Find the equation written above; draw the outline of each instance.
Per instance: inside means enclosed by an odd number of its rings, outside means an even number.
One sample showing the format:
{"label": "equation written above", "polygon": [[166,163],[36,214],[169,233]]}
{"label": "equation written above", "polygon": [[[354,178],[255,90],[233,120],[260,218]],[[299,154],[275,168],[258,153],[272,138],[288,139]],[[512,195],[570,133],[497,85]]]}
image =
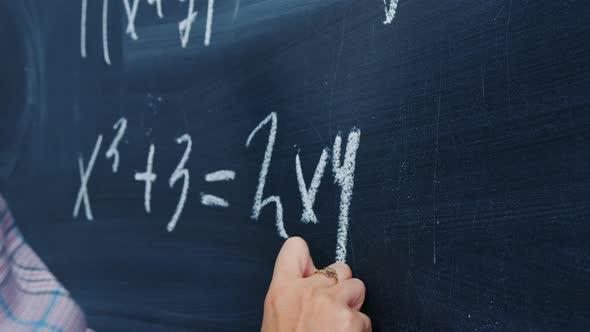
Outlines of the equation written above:
{"label": "equation written above", "polygon": [[[192,27],[197,18],[198,12],[195,8],[195,0],[168,0],[166,1],[185,3],[186,16],[180,17],[178,23],[179,42],[182,48],[186,48],[189,43]],[[138,16],[141,0],[122,0],[122,4],[124,8],[127,22],[125,32],[131,40],[136,41],[140,38],[136,29],[135,22]],[[109,45],[109,0],[102,0],[102,12],[99,14],[101,17],[102,53],[104,61],[107,65],[111,65],[111,59]],[[81,0],[80,31],[80,56],[87,59],[87,36],[88,0]],[[207,0],[207,5],[205,27],[203,42],[204,47],[208,47],[211,42],[214,8],[215,0]],[[397,11],[398,4],[398,0],[383,0],[385,16],[383,24],[387,25],[392,23]],[[159,19],[164,19],[164,13],[162,7],[162,0],[147,0],[147,5],[155,7],[155,13]],[[236,1],[236,5],[233,15],[235,19],[238,14],[240,1]]]}
{"label": "equation written above", "polygon": [[[296,177],[302,205],[301,223],[315,224],[319,222],[313,210],[317,193],[331,158],[331,166],[334,182],[340,190],[340,196],[336,251],[336,261],[346,262],[346,252],[349,224],[349,212],[353,193],[356,157],[360,142],[361,130],[355,127],[348,134],[346,144],[343,150],[342,134],[338,133],[334,139],[332,148],[324,148],[322,152],[309,185],[304,178],[299,153],[294,158]],[[283,220],[283,204],[279,195],[266,195],[265,185],[271,163],[277,135],[278,121],[277,114],[273,112],[263,119],[251,132],[245,141],[245,149],[254,149],[254,137],[265,135],[263,131],[268,130],[265,152],[261,164],[250,216],[252,220],[258,220],[264,207],[275,208],[275,222],[278,234],[281,238],[287,238],[288,234]],[[86,162],[82,154],[78,157],[80,184],[73,210],[73,218],[78,218],[82,210],[86,220],[93,220],[91,201],[88,189],[94,166],[99,155],[112,161],[111,167],[112,173],[118,173],[120,161],[119,145],[127,130],[128,122],[125,118],[121,118],[112,126],[115,132],[109,145],[103,151],[103,135],[99,133],[91,154]],[[182,186],[176,207],[166,225],[167,232],[173,232],[181,218],[184,207],[189,200],[189,187],[191,183],[191,174],[186,164],[191,155],[192,137],[187,133],[176,138],[176,143],[184,147],[184,153],[180,156],[177,166],[167,179],[169,187]],[[156,146],[150,143],[147,153],[145,169],[132,175],[135,181],[144,183],[144,213],[151,213],[153,184],[162,175],[156,173],[153,166],[156,155]],[[205,182],[231,182],[239,175],[235,170],[221,169],[203,175]],[[226,208],[231,205],[226,199],[212,194],[201,192],[198,201],[205,206],[215,208]]]}

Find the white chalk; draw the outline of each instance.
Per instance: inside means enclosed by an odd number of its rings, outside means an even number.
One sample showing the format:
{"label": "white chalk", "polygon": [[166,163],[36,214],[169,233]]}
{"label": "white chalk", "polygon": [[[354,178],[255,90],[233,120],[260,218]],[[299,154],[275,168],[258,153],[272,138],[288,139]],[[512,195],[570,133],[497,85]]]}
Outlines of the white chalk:
{"label": "white chalk", "polygon": [[110,66],[111,64],[108,42],[108,1],[110,0],[103,0],[102,23],[102,28],[103,50],[103,55],[105,63]]}
{"label": "white chalk", "polygon": [[256,220],[260,212],[260,208],[259,206],[262,201],[263,192],[267,174],[270,164],[275,141],[277,126],[277,118],[276,113],[273,112],[262,121],[257,126],[250,134],[246,143],[246,147],[249,147],[251,141],[257,132],[265,125],[271,122],[271,127],[267,144],[259,176],[258,186],[255,194],[253,212],[252,216]]}
{"label": "white chalk", "polygon": [[138,9],[139,1],[140,0],[133,0],[133,4],[131,5],[130,6],[129,0],[123,0],[124,5],[128,23],[126,29],[126,33],[130,35],[130,36],[133,40],[137,40],[138,38],[137,33],[136,35],[135,25],[134,25]]}
{"label": "white chalk", "polygon": [[85,215],[88,221],[93,220],[93,217],[87,188],[89,179],[91,175],[97,156],[101,146],[103,137],[99,135],[96,142],[87,167],[85,171],[82,156],[78,157],[78,163],[80,175],[80,186],[74,208],[73,213],[73,217],[77,219],[79,212],[81,203],[84,202],[85,211]]}
{"label": "white chalk", "polygon": [[86,28],[87,22],[87,4],[88,0],[82,0],[81,11],[81,25],[80,44],[81,50],[80,48],[82,58],[86,58],[87,57],[86,48],[86,36],[87,32]]}
{"label": "white chalk", "polygon": [[275,221],[279,236],[285,239],[289,237],[285,229],[283,219],[283,207],[279,196],[270,196],[260,203],[260,209],[267,205],[271,203],[275,203],[276,208]]}
{"label": "white chalk", "polygon": [[383,0],[385,8],[385,19],[383,22],[384,25],[388,25],[388,24],[392,23],[396,13],[398,4],[398,0],[389,0],[390,2],[389,1],[389,6],[387,6],[387,2],[388,0]]}
{"label": "white chalk", "polygon": [[325,148],[321,153],[320,159],[316,167],[309,189],[307,189],[302,172],[300,159],[298,152],[296,156],[296,173],[303,206],[303,211],[301,219],[302,223],[319,223],[313,210],[313,206],[318,189],[322,179],[327,162],[328,156],[328,152]]}
{"label": "white chalk", "polygon": [[236,0],[236,3],[233,14],[233,20],[235,20],[237,16],[239,10],[240,4],[240,0]]}
{"label": "white chalk", "polygon": [[162,10],[162,0],[148,0],[148,4],[150,5],[154,5],[155,3],[157,10],[157,14],[159,18],[163,18],[164,16]]}
{"label": "white chalk", "polygon": [[210,41],[212,26],[213,12],[214,4],[214,0],[208,0],[207,14],[206,27],[204,43],[205,47],[210,45]]}
{"label": "white chalk", "polygon": [[206,206],[223,207],[227,207],[229,206],[229,202],[228,202],[224,199],[217,196],[201,193],[201,203]]}
{"label": "white chalk", "polygon": [[114,124],[113,129],[118,131],[110,146],[105,154],[107,160],[113,158],[112,171],[113,173],[117,173],[120,159],[119,151],[118,150],[118,146],[126,130],[127,126],[127,122],[126,118],[122,117]]}
{"label": "white chalk", "polygon": [[183,177],[183,185],[180,197],[175,211],[170,221],[167,226],[167,229],[170,233],[174,230],[184,207],[187,197],[189,186],[190,177],[189,176],[189,171],[185,167],[185,165],[188,160],[192,147],[192,140],[189,134],[184,134],[176,140],[178,144],[186,143],[186,147],[183,155],[180,161],[175,170],[171,176],[169,180],[169,184],[170,188],[173,188],[175,183]]}
{"label": "white chalk", "polygon": [[[231,181],[235,179],[235,172],[231,170],[219,170],[205,175],[205,181],[208,182]],[[225,200],[217,196],[201,193],[201,204],[208,206],[229,207],[229,203]]]}
{"label": "white chalk", "polygon": [[147,213],[151,213],[151,193],[153,181],[154,183],[158,176],[153,172],[153,160],[155,149],[154,145],[152,143],[149,148],[148,158],[146,165],[146,171],[141,173],[137,172],[135,174],[135,181],[145,181],[144,194],[144,206]]}
{"label": "white chalk", "polygon": [[235,172],[231,170],[219,170],[205,175],[205,182],[209,182],[230,181],[235,179]]}
{"label": "white chalk", "polygon": [[335,138],[332,157],[333,165],[334,182],[339,185],[341,190],[340,201],[339,226],[337,234],[336,261],[345,263],[346,259],[349,222],[349,214],[350,204],[353,192],[356,157],[356,153],[359,147],[361,131],[357,128],[353,128],[349,134],[345,153],[344,160],[341,164],[340,154],[341,156],[341,139],[340,132]]}
{"label": "white chalk", "polygon": [[187,18],[179,22],[179,29],[182,48],[186,48],[190,35],[191,28],[194,21],[198,13],[197,11],[194,11],[194,0],[189,0],[189,5]]}
{"label": "white chalk", "polygon": [[253,138],[262,127],[269,123],[271,124],[268,140],[259,176],[257,189],[255,195],[251,218],[258,221],[258,219],[262,208],[268,204],[274,202],[276,206],[276,211],[275,220],[279,235],[284,238],[288,237],[283,224],[283,208],[281,202],[280,197],[276,196],[271,196],[263,200],[263,193],[266,180],[271,161],[277,130],[277,116],[274,111],[263,120],[256,127],[250,134],[246,142],[246,147],[249,147]]}

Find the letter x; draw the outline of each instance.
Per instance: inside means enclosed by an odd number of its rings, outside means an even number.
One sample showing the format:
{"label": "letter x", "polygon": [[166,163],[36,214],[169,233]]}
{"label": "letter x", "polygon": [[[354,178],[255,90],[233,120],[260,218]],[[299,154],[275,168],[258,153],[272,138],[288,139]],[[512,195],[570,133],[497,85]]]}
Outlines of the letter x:
{"label": "letter x", "polygon": [[86,170],[84,168],[82,156],[79,157],[78,160],[80,176],[80,182],[81,182],[76,201],[73,213],[73,217],[77,218],[80,209],[80,205],[84,202],[85,214],[87,220],[93,220],[93,218],[87,187],[88,181],[92,172],[97,156],[101,146],[103,137],[100,134],[97,139],[97,140]]}

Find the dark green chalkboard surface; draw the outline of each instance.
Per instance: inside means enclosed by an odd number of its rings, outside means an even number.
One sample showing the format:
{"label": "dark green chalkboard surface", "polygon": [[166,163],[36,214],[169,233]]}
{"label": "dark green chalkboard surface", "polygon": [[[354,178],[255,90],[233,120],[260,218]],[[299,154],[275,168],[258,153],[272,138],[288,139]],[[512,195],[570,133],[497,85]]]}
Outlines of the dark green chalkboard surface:
{"label": "dark green chalkboard surface", "polygon": [[226,0],[0,0],[0,170],[2,189],[26,238],[82,306],[95,331],[257,331],[262,317],[262,305],[276,254],[286,236],[300,235],[308,241],[317,266],[345,260],[367,285],[367,300],[362,310],[372,317],[375,331],[584,331],[590,329],[590,7],[589,1],[450,0]]}

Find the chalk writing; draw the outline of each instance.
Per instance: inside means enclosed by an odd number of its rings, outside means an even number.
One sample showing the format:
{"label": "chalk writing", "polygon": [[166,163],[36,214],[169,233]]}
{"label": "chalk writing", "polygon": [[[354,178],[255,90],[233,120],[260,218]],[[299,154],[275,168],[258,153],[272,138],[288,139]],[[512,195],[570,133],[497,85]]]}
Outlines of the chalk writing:
{"label": "chalk writing", "polygon": [[180,161],[172,175],[169,180],[169,184],[170,188],[173,188],[175,183],[182,178],[184,180],[182,189],[180,197],[175,211],[170,221],[167,226],[167,231],[172,232],[176,226],[176,225],[184,207],[187,197],[189,186],[189,171],[185,167],[185,165],[188,160],[192,147],[192,141],[190,135],[184,134],[176,140],[178,144],[186,143],[186,147],[183,155]]}
{"label": "chalk writing", "polygon": [[229,181],[235,179],[235,172],[231,170],[219,170],[205,175],[205,180],[208,182]]}
{"label": "chalk writing", "polygon": [[[178,22],[178,28],[180,36],[180,46],[185,49],[188,45],[192,28],[198,13],[195,9],[195,0],[180,0],[180,2],[188,2],[186,16]],[[139,13],[141,0],[122,0],[127,22],[125,33],[133,40],[138,40],[139,38],[135,23]],[[108,28],[109,22],[109,0],[103,0],[102,13],[102,44],[104,61],[107,65],[111,65]],[[85,59],[87,56],[87,40],[88,0],[81,0],[80,23],[80,56]],[[214,8],[214,0],[207,0],[207,10],[204,35],[203,45],[208,47],[211,42]],[[157,16],[161,19],[164,17],[162,7],[162,0],[146,0],[150,6],[156,6]]]}
{"label": "chalk writing", "polygon": [[279,235],[284,238],[288,238],[283,222],[283,207],[279,196],[270,196],[263,200],[263,193],[266,180],[271,161],[277,130],[277,116],[275,112],[271,112],[250,134],[246,143],[246,147],[249,147],[253,138],[260,129],[270,122],[271,126],[269,133],[269,136],[259,176],[257,189],[255,195],[251,218],[258,221],[258,219],[262,208],[271,203],[275,203],[276,209],[276,213],[275,217],[276,225]]}
{"label": "chalk writing", "polygon": [[162,0],[147,0],[149,5],[156,5],[157,13],[157,14],[159,18],[163,18],[164,17],[162,9]]}
{"label": "chalk writing", "polygon": [[139,38],[138,37],[135,30],[135,19],[137,15],[139,0],[133,0],[133,4],[131,5],[130,6],[129,0],[123,0],[123,5],[124,3],[125,10],[127,17],[128,23],[126,29],[126,33],[130,35],[130,36],[133,40],[137,40]]}
{"label": "chalk writing", "polygon": [[229,203],[224,199],[217,196],[201,193],[201,203],[206,206],[229,207]]}
{"label": "chalk writing", "polygon": [[189,0],[188,14],[186,19],[182,20],[179,24],[179,29],[182,48],[186,48],[189,39],[191,28],[196,17],[198,12],[194,10],[194,0]]}
{"label": "chalk writing", "polygon": [[[353,194],[357,152],[360,144],[361,131],[356,127],[350,130],[344,149],[342,145],[342,133],[337,133],[331,149],[323,148],[309,185],[306,184],[299,152],[295,154],[295,173],[303,209],[301,216],[301,223],[313,225],[319,222],[313,208],[319,188],[331,155],[334,182],[340,190],[340,196],[336,248],[336,261],[346,262],[348,233],[350,224],[350,208]],[[264,118],[249,134],[245,144],[245,148],[251,148],[255,137],[267,126],[269,130],[263,157],[260,168],[250,216],[254,220],[259,220],[263,208],[274,203],[275,212],[274,219],[278,235],[282,238],[288,238],[283,219],[283,204],[280,196],[275,194],[265,197],[265,190],[278,133],[278,115],[273,112]],[[169,188],[173,189],[176,184],[182,180],[182,186],[175,210],[165,229],[171,232],[176,228],[188,199],[190,176],[187,165],[192,149],[192,139],[188,133],[176,138],[176,143],[185,145],[184,151],[168,182]],[[87,166],[83,162],[82,155],[77,159],[80,173],[80,187],[76,201],[73,215],[76,219],[83,204],[87,220],[93,219],[88,190],[88,185],[102,142],[103,136],[99,135]],[[144,182],[144,195],[143,199],[145,211],[151,214],[152,204],[152,188],[157,178],[154,168],[155,144],[150,144],[144,172],[134,172],[134,180]],[[117,131],[105,156],[106,161],[112,159],[112,172],[117,173],[121,159],[118,147],[127,129],[127,121],[123,116],[111,127]],[[233,182],[236,178],[236,170],[222,169],[204,174],[203,178],[206,183]],[[201,191],[199,201],[204,207],[229,208],[231,204],[224,198]]]}
{"label": "chalk writing", "polygon": [[87,54],[86,47],[86,37],[87,31],[86,33],[87,22],[88,0],[82,0],[81,13],[81,32],[80,36],[81,38],[80,44],[81,50],[80,48],[81,56],[82,58],[86,58]]}
{"label": "chalk writing", "polygon": [[78,163],[80,176],[80,186],[74,208],[73,213],[73,217],[77,219],[82,202],[84,203],[85,213],[87,220],[93,220],[93,218],[88,192],[88,182],[92,172],[99,151],[101,146],[103,137],[99,135],[96,142],[92,153],[86,169],[84,168],[83,159],[81,155],[78,159]]}
{"label": "chalk writing", "polygon": [[148,158],[146,165],[146,171],[141,173],[137,172],[136,171],[135,178],[136,181],[145,181],[144,196],[144,206],[147,213],[151,213],[151,191],[153,182],[157,179],[157,175],[153,173],[153,160],[155,147],[152,143],[149,148]]}
{"label": "chalk writing", "polygon": [[[210,182],[233,181],[235,178],[235,171],[229,170],[219,170],[205,175],[205,181]],[[201,203],[206,206],[228,207],[229,203],[224,199],[220,197],[203,193],[201,193]]]}
{"label": "chalk writing", "polygon": [[213,16],[213,12],[214,0],[208,0],[207,14],[206,25],[205,35],[204,44],[205,46],[209,46],[210,42],[211,33]]}
{"label": "chalk writing", "polygon": [[104,60],[107,65],[111,65],[110,55],[108,43],[108,1],[110,0],[103,0],[102,23],[102,28],[103,50],[103,54]]}
{"label": "chalk writing", "polygon": [[119,142],[120,142],[126,130],[127,126],[127,121],[125,118],[121,118],[114,124],[113,129],[117,130],[117,133],[105,155],[107,159],[113,159],[112,169],[113,173],[117,173],[119,164],[120,157],[118,149]]}
{"label": "chalk writing", "polygon": [[389,6],[387,6],[387,0],[383,0],[385,8],[385,19],[383,22],[384,26],[392,23],[396,13],[398,4],[398,0],[389,0]]}
{"label": "chalk writing", "polygon": [[303,177],[299,155],[298,152],[296,156],[296,173],[303,206],[303,211],[301,219],[302,223],[319,223],[313,210],[313,206],[318,189],[327,163],[328,155],[327,149],[323,149],[321,156],[313,176],[309,189],[306,188],[305,181]]}
{"label": "chalk writing", "polygon": [[349,222],[349,212],[350,204],[353,192],[355,167],[356,163],[356,155],[359,145],[361,131],[357,128],[353,128],[349,134],[345,151],[344,160],[342,163],[340,158],[341,152],[341,137],[340,132],[335,138],[333,150],[333,166],[334,182],[339,185],[341,190],[340,201],[339,225],[337,235],[336,261],[344,262],[346,257]]}

